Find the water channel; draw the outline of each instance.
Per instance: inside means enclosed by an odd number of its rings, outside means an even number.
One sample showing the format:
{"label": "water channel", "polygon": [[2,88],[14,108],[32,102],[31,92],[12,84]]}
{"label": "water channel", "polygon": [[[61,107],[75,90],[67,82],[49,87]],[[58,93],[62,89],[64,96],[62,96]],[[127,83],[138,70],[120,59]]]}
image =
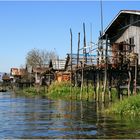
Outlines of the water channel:
{"label": "water channel", "polygon": [[9,92],[1,92],[0,95],[0,139],[6,138],[7,139],[41,139],[39,138],[64,139],[68,138],[71,139],[80,139],[85,138],[83,139],[92,138],[92,139],[101,138],[99,139],[108,138],[114,139],[121,138],[140,138],[140,119],[132,119],[130,118],[126,120],[120,117],[116,117],[106,116],[98,112],[102,107],[92,102],[73,101],[53,100],[45,99],[40,97],[30,98],[13,94]]}

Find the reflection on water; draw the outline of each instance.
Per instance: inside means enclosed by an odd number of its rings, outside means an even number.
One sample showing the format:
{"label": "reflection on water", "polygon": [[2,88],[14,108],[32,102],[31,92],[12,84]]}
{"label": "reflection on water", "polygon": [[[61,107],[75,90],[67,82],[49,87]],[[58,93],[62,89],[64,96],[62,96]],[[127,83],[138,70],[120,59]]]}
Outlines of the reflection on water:
{"label": "reflection on water", "polygon": [[113,138],[111,139],[118,138],[140,138],[140,123],[139,119],[135,120],[125,120],[121,118],[117,118],[106,116],[101,115],[99,111],[103,106],[93,103],[73,101],[65,101],[59,100],[55,101],[47,99],[43,99],[38,97],[34,98],[29,98],[17,96],[11,93],[0,93],[0,138],[31,138],[35,139],[40,138],[53,138],[51,139],[59,138]]}

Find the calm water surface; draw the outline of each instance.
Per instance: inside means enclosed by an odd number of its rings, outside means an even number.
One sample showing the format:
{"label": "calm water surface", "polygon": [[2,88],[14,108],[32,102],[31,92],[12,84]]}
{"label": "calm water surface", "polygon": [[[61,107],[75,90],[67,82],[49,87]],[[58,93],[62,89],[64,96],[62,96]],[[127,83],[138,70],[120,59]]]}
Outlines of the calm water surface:
{"label": "calm water surface", "polygon": [[73,101],[53,100],[38,98],[40,97],[33,98],[29,98],[21,96],[17,96],[9,92],[4,93],[0,93],[0,139],[6,138],[10,139],[20,138],[24,139],[29,138],[27,139],[49,138],[53,139],[72,138],[74,139],[79,138],[98,138],[102,139],[103,138],[140,138],[140,119],[134,119],[128,118],[130,119],[125,120],[121,118],[106,116],[100,114],[97,110],[100,110],[102,106],[92,103]]}

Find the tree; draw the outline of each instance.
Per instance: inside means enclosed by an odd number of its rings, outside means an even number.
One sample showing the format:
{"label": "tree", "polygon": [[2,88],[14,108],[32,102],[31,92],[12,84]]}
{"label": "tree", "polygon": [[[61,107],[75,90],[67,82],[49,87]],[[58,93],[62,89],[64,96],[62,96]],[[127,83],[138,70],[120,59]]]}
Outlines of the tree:
{"label": "tree", "polygon": [[27,53],[26,60],[26,65],[30,66],[34,68],[35,67],[45,67],[47,63],[48,65],[50,61],[51,60],[55,61],[57,57],[57,54],[54,52],[53,51],[49,52],[45,50],[40,50],[35,48],[33,49]]}

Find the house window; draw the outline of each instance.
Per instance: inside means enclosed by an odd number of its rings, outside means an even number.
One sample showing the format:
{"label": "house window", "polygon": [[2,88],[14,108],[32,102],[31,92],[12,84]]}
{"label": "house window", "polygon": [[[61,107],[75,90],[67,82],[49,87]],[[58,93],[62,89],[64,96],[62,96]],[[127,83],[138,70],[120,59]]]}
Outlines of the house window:
{"label": "house window", "polygon": [[130,37],[132,38],[129,38],[129,44],[134,45],[134,37]]}
{"label": "house window", "polygon": [[130,37],[132,38],[129,38],[130,50],[134,51],[134,45],[133,47],[134,43],[134,37]]}

